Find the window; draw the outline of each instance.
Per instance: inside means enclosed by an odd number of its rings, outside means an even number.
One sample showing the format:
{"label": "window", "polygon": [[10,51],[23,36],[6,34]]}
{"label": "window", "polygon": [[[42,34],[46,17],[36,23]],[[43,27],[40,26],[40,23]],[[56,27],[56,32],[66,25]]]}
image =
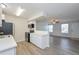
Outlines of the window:
{"label": "window", "polygon": [[53,32],[53,25],[49,25],[49,32]]}
{"label": "window", "polygon": [[68,33],[68,24],[62,24],[61,27],[61,32],[64,33]]}

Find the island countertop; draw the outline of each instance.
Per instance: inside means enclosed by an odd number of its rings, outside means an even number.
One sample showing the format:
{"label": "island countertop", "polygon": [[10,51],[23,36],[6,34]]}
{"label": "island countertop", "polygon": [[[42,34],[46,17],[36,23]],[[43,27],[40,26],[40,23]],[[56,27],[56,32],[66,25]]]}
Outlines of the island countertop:
{"label": "island countertop", "polygon": [[0,37],[0,52],[3,51],[7,50],[8,49],[16,47],[17,45],[12,35],[5,35],[2,37]]}

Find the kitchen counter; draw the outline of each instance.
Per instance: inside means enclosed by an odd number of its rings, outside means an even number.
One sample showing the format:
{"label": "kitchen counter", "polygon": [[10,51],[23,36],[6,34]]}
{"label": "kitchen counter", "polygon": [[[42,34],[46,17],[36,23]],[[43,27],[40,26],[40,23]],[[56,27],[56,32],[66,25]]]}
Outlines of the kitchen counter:
{"label": "kitchen counter", "polygon": [[[10,49],[15,48],[16,48],[17,45],[12,35],[3,35],[5,36],[1,36],[0,39],[0,54],[4,54],[1,52],[4,52]],[[11,53],[11,52],[10,51],[10,53]]]}
{"label": "kitchen counter", "polygon": [[30,34],[30,41],[38,47],[42,49],[46,49],[44,48],[49,47],[49,33],[46,31],[37,31],[35,32]]}

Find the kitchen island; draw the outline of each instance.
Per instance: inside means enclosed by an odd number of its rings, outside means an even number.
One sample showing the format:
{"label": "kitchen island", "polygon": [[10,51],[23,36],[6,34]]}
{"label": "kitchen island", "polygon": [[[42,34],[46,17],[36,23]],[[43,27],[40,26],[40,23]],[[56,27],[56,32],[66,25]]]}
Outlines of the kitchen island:
{"label": "kitchen island", "polygon": [[0,55],[16,55],[16,49],[17,45],[12,35],[3,35],[1,36],[0,37]]}
{"label": "kitchen island", "polygon": [[37,31],[35,32],[30,34],[30,41],[38,47],[42,49],[46,49],[44,48],[49,47],[49,33],[46,31]]}

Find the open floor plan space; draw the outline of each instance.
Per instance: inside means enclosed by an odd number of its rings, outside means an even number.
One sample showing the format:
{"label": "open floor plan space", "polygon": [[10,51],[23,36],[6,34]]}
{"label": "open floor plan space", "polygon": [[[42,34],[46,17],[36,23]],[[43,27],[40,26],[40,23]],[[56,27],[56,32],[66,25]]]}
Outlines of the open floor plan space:
{"label": "open floor plan space", "polygon": [[0,55],[79,55],[79,3],[0,3]]}
{"label": "open floor plan space", "polygon": [[79,55],[79,41],[78,40],[74,38],[76,40],[71,39],[73,38],[68,38],[53,36],[51,36],[50,39],[50,47],[44,48],[46,49],[41,49],[34,45],[35,44],[29,43],[24,41],[16,43],[18,44],[16,51],[16,54],[19,55]]}

